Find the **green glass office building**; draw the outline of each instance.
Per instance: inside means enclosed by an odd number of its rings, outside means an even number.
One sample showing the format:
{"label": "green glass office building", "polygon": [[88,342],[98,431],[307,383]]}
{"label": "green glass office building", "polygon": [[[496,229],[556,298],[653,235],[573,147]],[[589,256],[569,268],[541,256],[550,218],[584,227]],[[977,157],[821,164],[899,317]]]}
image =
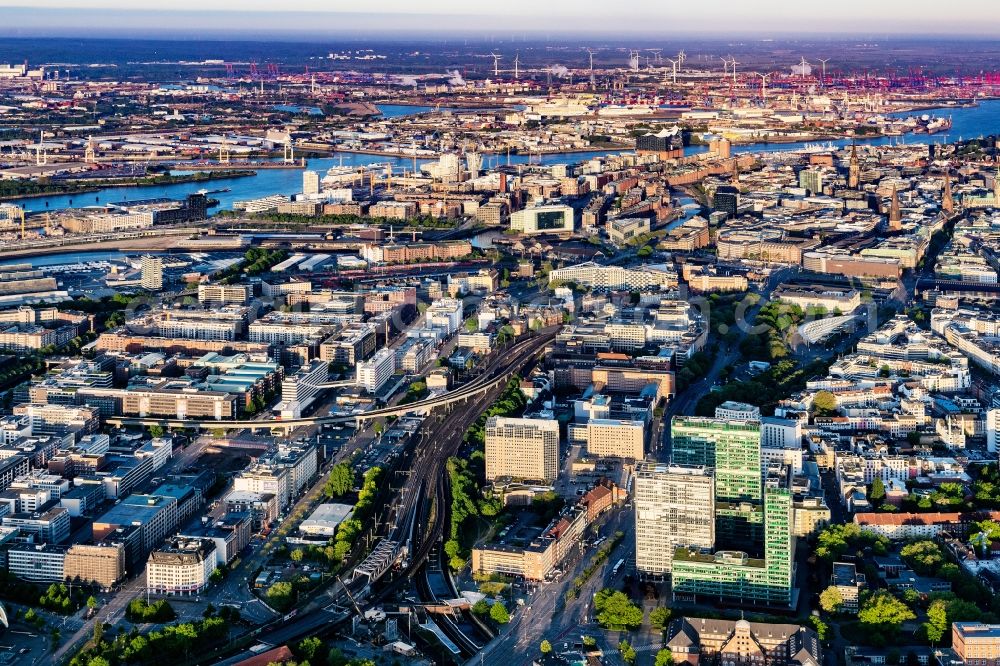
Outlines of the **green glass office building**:
{"label": "green glass office building", "polygon": [[722,550],[734,549],[744,551],[758,557],[763,555],[764,522],[762,496],[760,426],[759,421],[731,421],[709,418],[677,416],[673,418],[671,425],[672,464],[705,466],[713,471],[716,486],[716,529],[717,547]]}

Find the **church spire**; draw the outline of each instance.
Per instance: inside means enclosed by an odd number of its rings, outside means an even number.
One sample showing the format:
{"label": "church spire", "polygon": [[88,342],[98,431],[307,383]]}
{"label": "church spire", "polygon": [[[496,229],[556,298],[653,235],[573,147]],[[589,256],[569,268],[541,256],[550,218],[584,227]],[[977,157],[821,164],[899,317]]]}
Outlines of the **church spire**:
{"label": "church spire", "polygon": [[897,190],[894,184],[892,191],[889,215],[889,228],[893,231],[899,231],[901,228],[901,212]]}
{"label": "church spire", "polygon": [[996,171],[994,177],[993,190],[994,188],[994,206],[1000,206],[1000,156],[998,156],[996,160]]}
{"label": "church spire", "polygon": [[950,171],[946,171],[945,176],[944,190],[942,200],[942,209],[946,212],[950,214],[954,212],[954,202],[951,185],[950,175]]}
{"label": "church spire", "polygon": [[850,160],[849,164],[848,187],[851,189],[857,189],[860,184],[860,168],[856,143],[852,142]]}

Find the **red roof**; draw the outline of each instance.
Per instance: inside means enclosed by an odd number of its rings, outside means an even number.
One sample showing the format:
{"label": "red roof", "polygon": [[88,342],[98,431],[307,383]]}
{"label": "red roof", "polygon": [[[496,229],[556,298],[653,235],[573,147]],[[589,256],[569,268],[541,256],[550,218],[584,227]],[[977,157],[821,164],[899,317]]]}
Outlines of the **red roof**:
{"label": "red roof", "polygon": [[279,647],[263,652],[243,661],[238,662],[233,666],[266,666],[271,663],[281,663],[295,659],[294,655],[288,647],[283,645]]}

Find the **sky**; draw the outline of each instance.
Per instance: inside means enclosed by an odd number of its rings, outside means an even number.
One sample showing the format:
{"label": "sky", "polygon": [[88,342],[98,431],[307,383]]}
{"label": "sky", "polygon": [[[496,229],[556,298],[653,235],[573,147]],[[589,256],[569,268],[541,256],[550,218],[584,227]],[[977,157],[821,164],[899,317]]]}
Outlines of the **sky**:
{"label": "sky", "polygon": [[995,35],[1000,28],[1000,15],[995,0],[840,0],[833,2],[794,0],[633,0],[626,3],[603,0],[498,0],[494,2],[443,0],[379,0],[372,2],[333,0],[181,0],[0,0],[0,34],[88,34],[197,32],[339,34],[355,32],[378,33],[466,32],[480,34],[512,31],[531,34],[602,33],[675,35],[680,33],[749,34],[950,34]]}

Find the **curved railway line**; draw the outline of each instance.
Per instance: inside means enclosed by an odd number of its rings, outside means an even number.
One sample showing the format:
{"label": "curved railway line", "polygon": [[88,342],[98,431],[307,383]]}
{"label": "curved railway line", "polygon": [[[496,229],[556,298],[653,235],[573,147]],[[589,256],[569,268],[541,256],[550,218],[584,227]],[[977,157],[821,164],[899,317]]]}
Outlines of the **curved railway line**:
{"label": "curved railway line", "polygon": [[[107,424],[122,426],[156,426],[172,428],[212,429],[258,429],[275,427],[290,428],[313,425],[358,423],[391,416],[397,417],[421,411],[427,411],[461,402],[496,388],[510,376],[513,363],[507,363],[500,372],[489,370],[458,389],[433,397],[399,406],[385,407],[357,414],[317,416],[278,420],[250,420],[194,419],[147,416],[133,417],[121,416],[105,418]],[[530,356],[554,338],[556,327],[540,330],[536,335],[516,344],[505,352],[505,358],[519,358],[526,353]]]}

